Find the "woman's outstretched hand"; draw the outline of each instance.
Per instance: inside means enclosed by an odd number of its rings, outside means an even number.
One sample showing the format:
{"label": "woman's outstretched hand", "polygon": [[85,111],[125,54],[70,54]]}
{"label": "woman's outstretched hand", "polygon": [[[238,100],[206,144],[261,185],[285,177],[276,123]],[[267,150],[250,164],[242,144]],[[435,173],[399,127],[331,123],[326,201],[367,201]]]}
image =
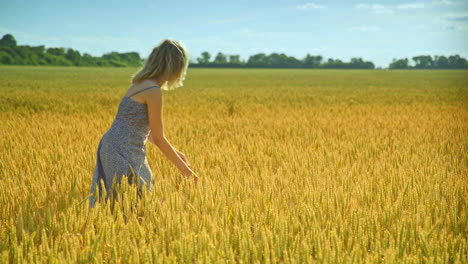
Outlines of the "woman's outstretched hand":
{"label": "woman's outstretched hand", "polygon": [[177,151],[177,152],[180,157],[187,165],[188,166],[190,167],[191,165],[187,158],[186,158],[185,154],[184,154],[181,152]]}
{"label": "woman's outstretched hand", "polygon": [[194,172],[192,170],[192,176],[194,179],[194,183],[196,186],[199,178],[198,175]]}
{"label": "woman's outstretched hand", "polygon": [[188,178],[192,177],[194,178],[194,182],[196,186],[199,178],[197,174],[192,170],[189,167],[189,170],[185,173],[183,173],[184,176]]}
{"label": "woman's outstretched hand", "polygon": [[197,184],[199,178],[197,174],[190,168],[191,164],[190,163],[184,154],[178,151],[177,152],[180,157],[186,164],[189,168],[189,172],[185,173],[184,172],[184,176],[189,177],[193,177],[195,185]]}

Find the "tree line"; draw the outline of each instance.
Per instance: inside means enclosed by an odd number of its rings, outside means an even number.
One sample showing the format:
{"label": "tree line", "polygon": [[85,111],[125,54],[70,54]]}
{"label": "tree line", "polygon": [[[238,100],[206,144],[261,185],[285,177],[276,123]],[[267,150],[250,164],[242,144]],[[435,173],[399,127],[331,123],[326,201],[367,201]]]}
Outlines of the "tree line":
{"label": "tree line", "polygon": [[327,61],[324,61],[322,56],[314,56],[307,54],[305,58],[300,59],[281,53],[272,53],[268,55],[264,53],[260,53],[250,56],[247,61],[240,60],[240,55],[227,55],[220,52],[219,51],[212,61],[211,58],[211,54],[206,51],[201,54],[196,63],[191,62],[190,66],[195,67],[220,67],[243,68],[326,68],[349,69],[375,69],[375,64],[369,61],[365,61],[361,58],[352,58],[350,62],[344,62],[338,59],[329,58]]}
{"label": "tree line", "polygon": [[[124,53],[112,52],[106,53],[99,57],[93,56],[87,53],[82,54],[78,51],[71,48],[46,48],[43,45],[39,46],[17,45],[16,39],[10,34],[5,34],[0,41],[0,65],[43,65],[66,66],[87,66],[110,67],[136,67],[141,66],[144,61],[137,52],[128,52]],[[247,61],[241,60],[239,55],[230,55],[219,52],[213,58],[209,52],[201,52],[201,56],[190,62],[190,67],[249,68],[305,68],[328,69],[375,69],[374,63],[370,61],[365,61],[361,58],[351,58],[350,62],[345,62],[339,59],[330,58],[326,60],[320,55],[315,56],[308,54],[301,60],[283,53],[272,53],[270,54],[260,53],[250,56]],[[402,59],[394,59],[389,65],[388,69],[468,69],[468,63],[466,59],[456,55],[452,55],[448,57],[442,56],[436,56],[433,58],[429,55],[413,56],[414,65],[410,65],[410,61],[406,58]]]}
{"label": "tree line", "polygon": [[461,57],[458,55],[452,55],[448,57],[442,56],[437,56],[437,55],[433,58],[429,55],[423,55],[419,56],[416,56],[411,59],[414,61],[414,66],[409,65],[409,61],[407,58],[401,59],[393,59],[389,66],[389,69],[468,69],[468,63],[466,59]]}
{"label": "tree line", "polygon": [[66,66],[95,66],[104,67],[108,66],[115,67],[141,66],[143,60],[142,60],[137,52],[129,52],[125,53],[111,52],[98,57],[93,56],[87,53],[82,54],[78,51],[71,48],[46,48],[43,45],[39,46],[17,45],[16,39],[10,34],[5,34],[0,41],[0,65],[43,65]]}
{"label": "tree line", "polygon": [[[369,61],[363,61],[362,58],[353,58],[348,62],[344,62],[338,59],[330,58],[324,62],[322,56],[312,56],[308,54],[301,60],[295,58],[284,54],[272,53],[268,55],[261,53],[252,56],[246,61],[241,61],[238,55],[226,55],[220,52],[211,61],[211,54],[205,50],[197,60],[197,63],[192,63],[191,67],[218,67],[271,68],[316,68],[355,69],[374,69],[375,67],[373,63]],[[468,63],[466,59],[456,55],[452,55],[448,57],[436,55],[433,59],[431,55],[421,55],[412,58],[414,65],[410,65],[408,58],[400,59],[394,58],[390,64],[388,69],[468,69]]]}

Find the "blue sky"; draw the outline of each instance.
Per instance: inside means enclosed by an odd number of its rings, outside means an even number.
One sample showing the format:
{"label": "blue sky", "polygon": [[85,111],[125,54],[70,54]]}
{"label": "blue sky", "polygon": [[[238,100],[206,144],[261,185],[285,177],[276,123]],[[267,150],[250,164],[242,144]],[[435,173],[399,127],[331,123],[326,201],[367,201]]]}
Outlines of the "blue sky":
{"label": "blue sky", "polygon": [[387,67],[393,58],[410,57],[423,54],[434,55],[446,55],[459,54],[468,59],[468,0],[364,0],[360,1],[288,0],[184,1],[154,1],[144,0],[124,1],[116,0],[112,1],[98,0],[91,1],[13,0],[0,0],[0,36],[11,32],[21,45],[44,45],[48,47],[69,47],[98,56],[111,51],[138,51],[142,57],[147,57],[152,48],[165,38],[177,39],[183,42],[194,60],[203,51],[209,51],[213,56],[220,51],[226,54],[239,54],[243,60],[254,54],[278,52],[302,58],[308,53],[312,55],[321,55],[326,59],[335,57],[348,62],[353,56],[373,61],[378,66]]}

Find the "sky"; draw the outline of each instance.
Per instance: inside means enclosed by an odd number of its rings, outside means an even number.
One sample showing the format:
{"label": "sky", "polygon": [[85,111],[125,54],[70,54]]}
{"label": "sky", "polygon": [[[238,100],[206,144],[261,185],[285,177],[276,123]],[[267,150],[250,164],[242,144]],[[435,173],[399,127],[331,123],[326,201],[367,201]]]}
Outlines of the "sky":
{"label": "sky", "polygon": [[468,59],[468,0],[313,0],[237,0],[233,1],[195,0],[164,1],[137,0],[127,1],[87,0],[61,1],[49,0],[0,0],[0,35],[12,34],[20,45],[73,48],[96,57],[111,51],[124,52],[136,51],[144,58],[165,38],[180,40],[186,47],[193,62],[204,51],[210,52],[213,57],[219,52],[229,55],[240,55],[244,60],[257,53],[283,53],[301,59],[308,54],[349,61],[353,56],[374,62],[377,67],[387,67],[393,58],[409,58],[420,55],[459,55]]}

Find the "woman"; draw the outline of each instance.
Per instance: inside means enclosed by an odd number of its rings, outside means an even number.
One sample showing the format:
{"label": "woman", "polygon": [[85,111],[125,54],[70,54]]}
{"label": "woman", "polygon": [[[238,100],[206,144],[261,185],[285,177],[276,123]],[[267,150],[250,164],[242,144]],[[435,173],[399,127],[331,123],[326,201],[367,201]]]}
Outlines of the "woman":
{"label": "woman", "polygon": [[94,196],[97,184],[99,191],[99,198],[102,198],[101,181],[102,179],[107,192],[106,200],[113,195],[112,184],[114,180],[120,184],[124,175],[128,177],[130,183],[137,183],[141,194],[141,188],[145,186],[152,190],[153,186],[152,172],[147,161],[145,144],[148,139],[160,149],[163,153],[181,172],[185,177],[193,177],[196,185],[198,177],[190,167],[190,163],[183,153],[176,150],[164,136],[162,115],[163,101],[162,90],[170,90],[182,86],[188,66],[188,54],[184,46],[178,41],[166,39],[155,47],[143,66],[132,78],[132,84],[120,103],[115,119],[110,128],[103,136],[99,143],[97,152],[96,165],[93,175],[91,187],[90,207],[95,207],[96,200]]}

